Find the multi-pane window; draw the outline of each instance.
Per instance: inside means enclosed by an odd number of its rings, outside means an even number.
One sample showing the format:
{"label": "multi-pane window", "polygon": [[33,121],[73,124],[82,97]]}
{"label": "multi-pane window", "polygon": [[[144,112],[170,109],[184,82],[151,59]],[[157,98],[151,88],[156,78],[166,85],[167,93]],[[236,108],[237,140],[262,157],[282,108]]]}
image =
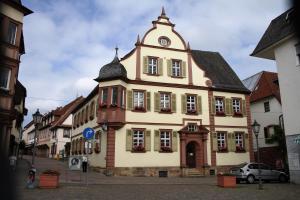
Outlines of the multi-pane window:
{"label": "multi-pane window", "polygon": [[172,76],[181,76],[181,62],[176,60],[173,60],[172,63]]}
{"label": "multi-pane window", "polygon": [[106,105],[107,103],[108,92],[108,88],[103,88],[102,90],[101,99],[101,103],[102,105]]}
{"label": "multi-pane window", "polygon": [[219,151],[226,150],[227,146],[226,148],[226,133],[217,133],[217,139],[218,149]]}
{"label": "multi-pane window", "polygon": [[234,113],[240,113],[241,111],[240,99],[233,99],[232,101],[232,105]]}
{"label": "multi-pane window", "polygon": [[70,129],[64,129],[63,133],[63,137],[66,138],[70,138]]}
{"label": "multi-pane window", "polygon": [[270,111],[270,107],[269,100],[268,102],[264,102],[264,108],[265,112],[269,112]]}
{"label": "multi-pane window", "polygon": [[11,44],[15,45],[16,41],[17,27],[17,25],[15,23],[11,22],[9,22],[9,24],[7,36],[7,42]]}
{"label": "multi-pane window", "polygon": [[137,108],[144,108],[144,92],[142,91],[134,91],[134,106],[135,110]]}
{"label": "multi-pane window", "polygon": [[170,148],[171,146],[171,142],[170,138],[171,134],[170,131],[161,131],[160,133],[160,137],[161,147],[166,147]]}
{"label": "multi-pane window", "polygon": [[170,94],[164,93],[160,93],[160,105],[161,109],[165,110],[168,109],[166,110],[170,109]]}
{"label": "multi-pane window", "polygon": [[116,87],[112,87],[112,95],[111,93],[112,97],[111,100],[111,104],[116,106],[117,105],[118,97],[118,88]]}
{"label": "multi-pane window", "polygon": [[188,128],[187,126],[189,132],[196,132],[197,130],[197,125],[195,124],[188,124]]}
{"label": "multi-pane window", "polygon": [[144,131],[142,130],[134,130],[133,133],[133,145],[134,149],[136,147],[144,147]]}
{"label": "multi-pane window", "polygon": [[157,74],[158,63],[158,59],[153,57],[149,57],[148,60],[148,73],[151,74]]}
{"label": "multi-pane window", "polygon": [[11,70],[7,68],[0,68],[0,88],[8,90],[6,89],[9,89],[9,83],[11,72]]}
{"label": "multi-pane window", "polygon": [[216,112],[219,113],[223,113],[224,111],[224,102],[223,98],[216,98],[215,103]]}
{"label": "multi-pane window", "polygon": [[235,140],[236,150],[243,150],[244,146],[243,133],[235,133]]}
{"label": "multi-pane window", "polygon": [[196,96],[192,95],[187,95],[187,105],[186,103],[187,107],[187,111],[188,113],[195,112],[196,110]]}

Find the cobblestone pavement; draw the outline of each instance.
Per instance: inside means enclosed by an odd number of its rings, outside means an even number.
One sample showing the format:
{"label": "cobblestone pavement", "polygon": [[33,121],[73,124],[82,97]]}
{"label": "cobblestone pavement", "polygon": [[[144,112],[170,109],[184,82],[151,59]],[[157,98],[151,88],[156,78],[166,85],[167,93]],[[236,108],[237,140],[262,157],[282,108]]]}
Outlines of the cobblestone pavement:
{"label": "cobblestone pavement", "polygon": [[[249,199],[253,200],[260,199],[281,199],[288,200],[299,199],[300,195],[300,186],[291,184],[269,183],[264,185],[264,190],[258,190],[258,184],[251,185],[247,184],[238,184],[237,188],[225,189],[216,186],[216,177],[184,178],[166,178],[144,177],[107,177],[99,173],[93,172],[89,174],[95,178],[89,177],[92,180],[87,187],[84,182],[80,183],[74,182],[70,183],[66,183],[62,180],[58,189],[26,189],[26,174],[29,168],[29,163],[25,160],[20,160],[17,169],[17,185],[16,183],[17,195],[20,200],[33,200],[38,199],[49,200],[61,200],[94,199],[109,200],[122,199],[126,200],[145,199],[175,199],[208,199],[229,200],[241,199],[245,200]],[[65,169],[58,167],[62,162],[49,159],[42,159],[38,158],[36,162],[36,166],[41,173],[43,167],[53,169],[51,164],[56,165],[56,169]]]}

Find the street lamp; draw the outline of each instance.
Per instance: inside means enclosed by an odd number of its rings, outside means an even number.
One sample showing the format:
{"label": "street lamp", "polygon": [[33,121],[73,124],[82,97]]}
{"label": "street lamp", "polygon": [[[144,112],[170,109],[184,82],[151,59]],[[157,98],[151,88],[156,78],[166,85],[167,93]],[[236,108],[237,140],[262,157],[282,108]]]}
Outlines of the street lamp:
{"label": "street lamp", "polygon": [[37,111],[32,115],[33,117],[33,121],[35,126],[34,141],[33,151],[32,160],[32,165],[34,165],[34,161],[36,149],[36,139],[38,126],[42,121],[43,116],[39,111],[39,109],[37,109]]}
{"label": "street lamp", "polygon": [[258,136],[260,129],[260,124],[256,122],[258,121],[254,120],[254,122],[251,126],[256,138],[257,152],[257,159],[258,165],[259,175],[258,173],[259,177],[259,190],[262,190],[263,189],[261,177],[261,173],[260,158],[259,147],[258,140]]}

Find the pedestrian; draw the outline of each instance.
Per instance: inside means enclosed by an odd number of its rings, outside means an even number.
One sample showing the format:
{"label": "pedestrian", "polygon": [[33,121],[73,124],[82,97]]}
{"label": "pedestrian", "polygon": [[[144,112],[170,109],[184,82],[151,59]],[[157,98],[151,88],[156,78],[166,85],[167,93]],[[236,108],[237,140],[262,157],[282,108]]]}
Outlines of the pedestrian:
{"label": "pedestrian", "polygon": [[87,172],[87,166],[88,160],[86,156],[82,156],[82,166],[83,172]]}

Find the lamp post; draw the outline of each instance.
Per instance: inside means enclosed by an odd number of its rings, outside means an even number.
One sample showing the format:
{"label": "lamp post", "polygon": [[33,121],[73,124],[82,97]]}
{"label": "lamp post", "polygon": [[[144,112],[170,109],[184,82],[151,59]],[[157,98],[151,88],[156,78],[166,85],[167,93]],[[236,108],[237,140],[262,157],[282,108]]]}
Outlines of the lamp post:
{"label": "lamp post", "polygon": [[259,175],[258,173],[259,179],[259,185],[258,189],[260,190],[264,189],[263,188],[261,177],[261,173],[260,158],[259,147],[258,140],[258,136],[260,129],[260,124],[256,122],[258,121],[254,120],[254,122],[251,126],[256,138],[257,150],[257,159],[258,165]]}
{"label": "lamp post", "polygon": [[37,109],[37,111],[32,115],[33,117],[33,121],[35,126],[34,139],[33,153],[32,158],[32,165],[34,165],[35,156],[36,150],[36,140],[38,125],[42,122],[42,118],[43,116],[39,111],[39,109]]}

